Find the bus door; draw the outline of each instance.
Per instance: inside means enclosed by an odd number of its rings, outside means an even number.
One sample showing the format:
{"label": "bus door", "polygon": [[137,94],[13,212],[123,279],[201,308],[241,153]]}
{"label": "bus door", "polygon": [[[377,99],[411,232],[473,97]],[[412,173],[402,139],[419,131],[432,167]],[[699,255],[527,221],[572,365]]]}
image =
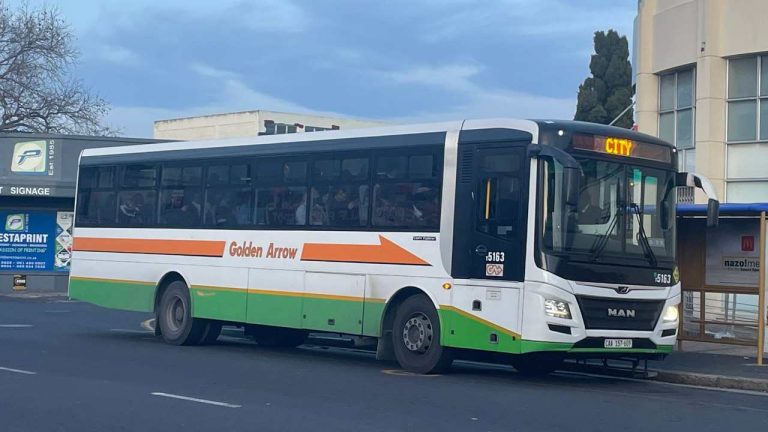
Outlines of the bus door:
{"label": "bus door", "polygon": [[472,145],[460,149],[459,176],[458,174],[454,236],[453,276],[458,278],[513,281],[522,281],[524,275],[528,185],[527,143],[509,143]]}

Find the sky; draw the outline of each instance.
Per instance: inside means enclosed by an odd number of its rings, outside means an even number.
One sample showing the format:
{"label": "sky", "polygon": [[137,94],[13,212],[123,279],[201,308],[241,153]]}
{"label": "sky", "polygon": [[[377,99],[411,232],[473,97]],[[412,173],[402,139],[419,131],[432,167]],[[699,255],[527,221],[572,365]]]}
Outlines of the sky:
{"label": "sky", "polygon": [[[86,86],[112,104],[107,123],[129,137],[151,137],[154,120],[257,109],[319,114],[407,123],[489,117],[573,118],[578,86],[587,75],[594,31],[613,28],[631,39],[637,0],[218,0],[61,0],[55,4],[73,32],[80,58],[74,72]],[[52,5],[42,1],[29,1],[31,5]]]}

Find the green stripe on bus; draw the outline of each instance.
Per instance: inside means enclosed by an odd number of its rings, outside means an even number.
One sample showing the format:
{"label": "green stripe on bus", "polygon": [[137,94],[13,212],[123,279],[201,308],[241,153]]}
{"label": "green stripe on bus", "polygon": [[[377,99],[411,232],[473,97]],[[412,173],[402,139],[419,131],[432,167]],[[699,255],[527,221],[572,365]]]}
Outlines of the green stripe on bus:
{"label": "green stripe on bus", "polygon": [[[506,332],[452,309],[443,308],[438,311],[441,323],[442,344],[449,347],[509,353],[518,353],[520,349],[520,338],[510,332]],[[496,335],[496,343],[492,339],[492,335]]]}
{"label": "green stripe on bus", "polygon": [[69,283],[69,294],[71,298],[88,302],[104,307],[134,311],[147,312],[153,312],[154,305],[155,284],[146,282],[85,278],[71,277]]}
{"label": "green stripe on bus", "polygon": [[246,290],[225,290],[201,286],[193,286],[190,291],[192,304],[192,315],[197,318],[203,318],[239,322],[244,322],[246,319],[246,304],[247,294]]}

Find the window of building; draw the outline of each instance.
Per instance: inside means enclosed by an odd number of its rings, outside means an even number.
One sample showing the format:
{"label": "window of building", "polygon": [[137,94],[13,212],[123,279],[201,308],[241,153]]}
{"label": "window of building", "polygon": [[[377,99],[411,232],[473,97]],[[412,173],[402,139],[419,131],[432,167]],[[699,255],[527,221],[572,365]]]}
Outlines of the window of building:
{"label": "window of building", "polygon": [[753,56],[732,59],[728,60],[727,119],[727,201],[732,202],[749,202],[762,201],[768,194],[768,169],[758,161],[764,161],[768,156],[768,56]]}
{"label": "window of building", "polygon": [[689,69],[665,74],[660,76],[659,97],[659,122],[658,137],[673,144],[679,149],[679,168],[693,170],[694,166],[695,154],[693,149],[695,145],[695,69]]}

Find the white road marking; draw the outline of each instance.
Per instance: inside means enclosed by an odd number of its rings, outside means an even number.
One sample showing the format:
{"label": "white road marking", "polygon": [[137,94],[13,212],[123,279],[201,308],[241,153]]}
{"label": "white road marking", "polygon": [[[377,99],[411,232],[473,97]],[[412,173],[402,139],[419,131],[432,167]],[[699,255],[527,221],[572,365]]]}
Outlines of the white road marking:
{"label": "white road marking", "polygon": [[155,330],[155,326],[154,328],[155,323],[155,319],[153,318],[141,322],[141,327],[149,332],[154,332]]}
{"label": "white road marking", "polygon": [[72,311],[66,310],[47,310],[44,312],[49,313],[69,313]]}
{"label": "white road marking", "polygon": [[29,328],[34,326],[30,324],[0,324],[0,328]]}
{"label": "white road marking", "polygon": [[30,375],[34,375],[37,373],[35,372],[17,369],[10,368],[0,367],[0,370],[16,373]]}
{"label": "white road marking", "polygon": [[209,400],[190,397],[178,395],[159,392],[153,392],[152,395],[177,399],[207,404],[224,407],[231,408],[240,408],[241,405],[232,404],[221,402]]}

